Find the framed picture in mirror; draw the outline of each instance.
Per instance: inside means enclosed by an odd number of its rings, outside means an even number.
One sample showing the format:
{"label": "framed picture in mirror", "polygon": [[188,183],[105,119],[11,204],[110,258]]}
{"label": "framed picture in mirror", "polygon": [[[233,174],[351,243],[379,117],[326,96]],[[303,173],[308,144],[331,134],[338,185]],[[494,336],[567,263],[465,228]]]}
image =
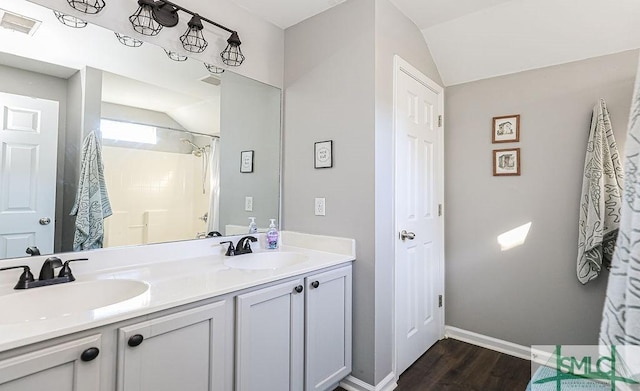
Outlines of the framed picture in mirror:
{"label": "framed picture in mirror", "polygon": [[318,169],[321,168],[330,168],[333,166],[332,151],[332,139],[327,141],[317,142],[314,145],[314,153],[315,159],[314,164],[314,168]]}
{"label": "framed picture in mirror", "polygon": [[253,150],[249,150],[247,151],[242,151],[241,154],[241,161],[240,172],[243,173],[252,173],[254,169],[254,164],[253,160],[254,156],[254,152]]}

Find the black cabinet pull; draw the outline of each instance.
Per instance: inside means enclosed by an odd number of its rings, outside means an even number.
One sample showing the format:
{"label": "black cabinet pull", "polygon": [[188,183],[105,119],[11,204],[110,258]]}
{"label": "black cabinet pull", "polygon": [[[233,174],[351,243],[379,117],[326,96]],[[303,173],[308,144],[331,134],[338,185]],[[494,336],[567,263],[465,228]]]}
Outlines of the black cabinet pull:
{"label": "black cabinet pull", "polygon": [[131,347],[136,347],[140,345],[143,342],[144,338],[142,335],[138,334],[131,336],[128,341],[128,345]]}
{"label": "black cabinet pull", "polygon": [[99,354],[99,349],[95,347],[91,347],[93,348],[89,348],[82,352],[81,357],[80,357],[82,361],[87,362],[94,360]]}
{"label": "black cabinet pull", "polygon": [[304,290],[302,289],[304,289],[302,285],[299,285],[294,288],[295,290],[295,292],[300,293]]}
{"label": "black cabinet pull", "polygon": [[311,284],[312,287],[314,288],[318,288],[320,284],[319,281],[313,281]]}

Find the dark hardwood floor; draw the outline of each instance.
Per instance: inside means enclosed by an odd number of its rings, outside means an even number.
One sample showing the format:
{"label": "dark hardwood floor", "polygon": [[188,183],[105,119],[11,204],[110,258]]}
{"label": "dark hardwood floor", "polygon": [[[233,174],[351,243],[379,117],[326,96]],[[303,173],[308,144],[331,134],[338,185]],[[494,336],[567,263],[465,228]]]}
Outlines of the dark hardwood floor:
{"label": "dark hardwood floor", "polygon": [[[396,391],[524,391],[531,377],[529,361],[521,359],[451,339],[446,339],[438,342],[401,375],[397,386]],[[344,391],[341,387],[335,391]]]}

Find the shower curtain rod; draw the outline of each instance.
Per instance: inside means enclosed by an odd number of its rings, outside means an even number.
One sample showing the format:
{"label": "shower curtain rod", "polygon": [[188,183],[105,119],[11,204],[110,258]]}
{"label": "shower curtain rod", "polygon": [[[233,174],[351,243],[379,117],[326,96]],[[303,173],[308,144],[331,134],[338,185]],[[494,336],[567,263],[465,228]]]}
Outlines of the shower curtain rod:
{"label": "shower curtain rod", "polygon": [[204,136],[220,139],[220,136],[218,135],[207,134],[188,130],[184,129],[174,128],[165,126],[149,124],[140,122],[130,121],[125,121],[118,119],[104,117],[102,118],[111,121],[129,123],[137,125],[150,126],[157,128],[174,131],[176,131]]}

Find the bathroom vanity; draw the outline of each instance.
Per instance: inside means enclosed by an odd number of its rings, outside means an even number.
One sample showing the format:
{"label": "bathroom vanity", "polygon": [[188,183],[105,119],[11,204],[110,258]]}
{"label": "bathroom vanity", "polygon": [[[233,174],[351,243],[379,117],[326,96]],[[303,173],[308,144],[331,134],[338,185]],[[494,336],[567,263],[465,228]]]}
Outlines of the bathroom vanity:
{"label": "bathroom vanity", "polygon": [[[351,372],[351,263],[355,258],[354,240],[282,232],[283,245],[276,251],[261,250],[263,238],[254,246],[254,253],[230,257],[224,255],[225,246],[214,239],[89,252],[89,261],[74,265],[75,282],[20,291],[11,289],[20,272],[2,274],[0,283],[0,391],[48,389],[57,391],[78,390],[124,391],[139,390],[247,390],[274,391],[329,390]],[[13,266],[27,261],[36,271],[44,257],[3,261],[3,266]],[[78,254],[64,254],[70,259]]]}

